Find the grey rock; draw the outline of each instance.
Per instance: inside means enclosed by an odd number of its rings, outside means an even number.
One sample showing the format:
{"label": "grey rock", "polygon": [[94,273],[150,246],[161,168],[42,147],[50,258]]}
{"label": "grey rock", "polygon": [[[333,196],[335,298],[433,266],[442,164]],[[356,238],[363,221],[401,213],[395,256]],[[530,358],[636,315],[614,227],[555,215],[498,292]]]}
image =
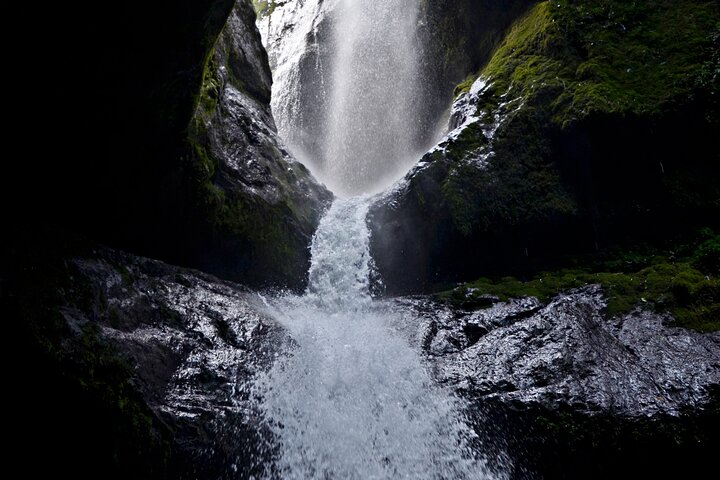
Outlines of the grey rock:
{"label": "grey rock", "polygon": [[74,259],[69,267],[74,271],[75,283],[92,292],[93,303],[82,308],[74,307],[75,293],[69,292],[67,305],[59,308],[68,325],[78,338],[88,323],[99,327],[98,338],[133,368],[133,382],[147,407],[173,432],[176,454],[184,460],[191,459],[195,474],[203,478],[233,478],[238,468],[246,475],[262,473],[264,455],[269,455],[259,414],[252,402],[252,378],[271,364],[286,335],[264,314],[261,297],[245,288],[195,271],[180,269],[151,260],[102,249],[96,258]]}
{"label": "grey rock", "polygon": [[[510,300],[476,312],[454,311],[445,306],[416,298],[403,300],[402,304],[419,312],[427,326],[423,343],[440,381],[477,398],[494,399],[511,406],[527,408],[535,405],[554,410],[563,405],[583,414],[609,413],[621,417],[648,417],[660,414],[677,416],[685,409],[700,409],[708,402],[710,390],[720,385],[720,333],[699,333],[666,325],[668,316],[638,309],[626,315],[609,320],[603,314],[605,303],[599,286],[588,286],[557,297],[544,306],[532,298]],[[475,336],[470,339],[468,325]]]}
{"label": "grey rock", "polygon": [[[682,422],[682,414],[700,415],[720,385],[720,333],[703,334],[665,325],[668,317],[641,310],[610,319],[604,316],[605,301],[599,286],[589,286],[557,296],[545,305],[533,298],[510,299],[481,310],[456,309],[427,296],[403,297],[391,300],[400,332],[423,353],[437,381],[467,400],[468,414],[486,451],[502,459],[507,454],[518,468],[511,478],[536,478],[531,473],[548,467],[525,462],[526,451],[552,459],[554,450],[547,437],[525,439],[534,418],[549,412],[572,413],[579,436],[592,435],[592,419],[598,417],[613,431],[632,432],[636,421],[656,422],[644,430],[653,440],[672,417]],[[262,297],[247,288],[205,274],[98,247],[93,255],[67,261],[69,287],[65,285],[59,310],[67,326],[63,346],[64,355],[84,354],[83,336],[95,330],[99,340],[132,368],[132,386],[157,420],[171,432],[174,459],[192,467],[182,478],[236,478],[263,477],[277,451],[254,399],[252,384],[292,342],[287,333],[266,313]],[[570,451],[589,455],[587,445],[570,443]],[[622,433],[621,440],[637,446],[631,434]],[[696,426],[690,423],[687,430],[693,439]],[[600,456],[600,463],[613,460]]]}
{"label": "grey rock", "polygon": [[255,14],[250,0],[238,0],[235,5],[217,42],[209,62],[201,94],[191,125],[190,137],[195,149],[197,168],[209,170],[200,190],[201,203],[210,203],[209,212],[204,212],[201,218],[213,248],[222,250],[225,261],[202,262],[203,252],[199,252],[199,267],[207,271],[251,284],[272,284],[302,288],[309,265],[309,245],[322,213],[332,200],[332,194],[315,180],[307,169],[288,152],[278,134],[270,107],[270,99],[272,79],[267,56],[255,24]]}

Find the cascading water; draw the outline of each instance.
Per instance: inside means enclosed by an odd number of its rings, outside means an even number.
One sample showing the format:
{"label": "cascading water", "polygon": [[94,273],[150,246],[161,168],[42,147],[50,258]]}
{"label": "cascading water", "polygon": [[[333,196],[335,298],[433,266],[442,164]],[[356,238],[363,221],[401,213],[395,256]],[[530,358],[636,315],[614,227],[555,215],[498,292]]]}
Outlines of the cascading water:
{"label": "cascading water", "polygon": [[418,17],[418,1],[412,0],[362,1],[343,0],[337,8],[333,31],[335,48],[329,108],[327,114],[327,138],[324,151],[325,163],[324,174],[332,181],[331,189],[342,195],[381,191],[408,170],[418,157],[414,144],[416,109],[415,84],[418,78],[419,53],[416,32]]}
{"label": "cascading water", "polygon": [[257,381],[255,392],[276,444],[277,456],[272,475],[288,478],[382,479],[387,478],[440,479],[491,478],[486,465],[469,448],[475,433],[466,425],[456,397],[435,385],[424,367],[420,356],[394,327],[397,313],[391,303],[372,299],[369,292],[370,256],[366,216],[369,205],[368,198],[357,197],[336,202],[322,220],[313,242],[309,285],[305,295],[281,297],[271,301],[271,314],[288,330],[293,342],[290,353],[277,360],[271,370]]}
{"label": "cascading water", "polygon": [[420,4],[417,0],[292,0],[275,8],[270,17],[259,22],[274,71],[272,108],[281,135],[295,155],[310,167],[314,174],[339,197],[378,193],[402,176],[437,139],[437,119],[427,111],[428,94],[437,94],[423,84],[422,45],[418,37],[418,26],[421,21]]}
{"label": "cascading water", "polygon": [[421,352],[400,331],[407,314],[391,301],[373,299],[370,292],[371,261],[369,229],[365,221],[372,199],[365,195],[380,192],[407,171],[434,139],[417,98],[420,63],[417,36],[420,3],[416,0],[291,0],[278,6],[260,25],[274,71],[273,109],[281,134],[294,152],[340,197],[323,217],[313,240],[308,289],[303,296],[285,295],[268,300],[269,313],[288,331],[290,343],[271,369],[256,380],[253,392],[270,433],[266,453],[273,461],[264,467],[268,478],[371,479],[398,478],[435,479],[496,478],[479,452],[477,434],[467,425],[460,400],[451,392],[435,384],[424,364]]}

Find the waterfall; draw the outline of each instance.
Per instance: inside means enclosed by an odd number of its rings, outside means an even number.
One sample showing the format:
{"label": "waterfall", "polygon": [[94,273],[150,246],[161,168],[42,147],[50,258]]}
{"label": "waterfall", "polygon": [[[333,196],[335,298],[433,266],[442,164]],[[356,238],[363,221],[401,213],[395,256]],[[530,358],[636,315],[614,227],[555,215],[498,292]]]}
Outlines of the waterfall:
{"label": "waterfall", "polygon": [[420,322],[390,300],[373,299],[370,290],[371,265],[369,228],[365,222],[373,194],[381,191],[404,174],[435,139],[423,117],[422,94],[427,86],[418,85],[422,65],[417,36],[420,3],[416,0],[292,0],[278,4],[259,24],[274,72],[273,111],[280,133],[291,149],[339,198],[323,217],[312,241],[308,288],[303,295],[279,295],[266,300],[269,313],[287,330],[289,342],[270,370],[258,377],[252,389],[269,432],[266,455],[274,460],[265,468],[267,478],[307,479],[477,479],[496,478],[481,455],[478,437],[466,420],[461,402],[451,391],[436,384],[426,368],[421,350],[403,332],[403,326]]}
{"label": "waterfall", "polygon": [[369,233],[365,218],[369,205],[367,197],[337,201],[323,218],[313,241],[309,286],[303,296],[286,295],[269,301],[271,313],[289,332],[293,342],[288,353],[277,360],[271,370],[257,381],[254,394],[261,399],[261,409],[272,433],[277,453],[273,475],[283,478],[354,479],[386,479],[395,478],[436,479],[491,478],[486,466],[469,447],[475,433],[466,425],[458,400],[449,392],[434,384],[419,354],[395,328],[398,312],[391,302],[371,299],[368,277],[370,272]]}
{"label": "waterfall", "polygon": [[421,21],[420,4],[417,0],[291,0],[276,7],[270,17],[261,19],[259,24],[274,73],[272,108],[280,134],[294,154],[310,168],[314,175],[340,197],[378,193],[406,173],[436,139],[436,119],[427,113],[427,95],[434,93],[423,83],[423,49],[418,34],[418,26]]}
{"label": "waterfall", "polygon": [[326,117],[327,133],[324,152],[325,165],[324,174],[331,182],[331,189],[340,195],[347,195],[381,191],[408,170],[417,158],[419,152],[414,151],[414,140],[416,111],[415,84],[418,80],[418,48],[416,36],[418,17],[418,2],[414,0],[359,1],[355,0],[342,0],[338,8],[333,26],[334,53],[330,100]]}

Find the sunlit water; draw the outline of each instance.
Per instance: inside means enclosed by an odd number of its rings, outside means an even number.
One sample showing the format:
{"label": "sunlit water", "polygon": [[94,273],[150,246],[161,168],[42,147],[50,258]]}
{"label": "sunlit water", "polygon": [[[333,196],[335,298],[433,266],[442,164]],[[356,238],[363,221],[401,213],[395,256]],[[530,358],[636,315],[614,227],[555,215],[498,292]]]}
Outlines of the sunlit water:
{"label": "sunlit water", "polygon": [[419,10],[417,0],[341,0],[334,24],[334,57],[329,108],[327,114],[327,138],[325,144],[325,171],[337,194],[345,195],[380,191],[402,175],[417,160],[419,152],[413,151],[418,97],[415,83],[419,81],[419,49],[416,34]]}
{"label": "sunlit water", "polygon": [[292,0],[277,7],[269,20],[260,20],[274,70],[272,109],[281,135],[295,155],[308,165],[315,176],[339,197],[379,193],[409,170],[436,139],[424,126],[429,122],[424,108],[426,89],[422,88],[423,76],[422,48],[417,33],[421,20],[420,3],[416,0]]}
{"label": "sunlit water", "polygon": [[359,479],[410,478],[419,479],[491,478],[483,460],[470,447],[475,435],[465,422],[458,399],[433,383],[420,355],[395,328],[395,310],[389,302],[372,300],[369,290],[370,259],[369,252],[369,234],[365,219],[369,201],[363,197],[336,202],[322,220],[313,242],[309,287],[303,296],[285,296],[268,301],[271,313],[288,331],[293,341],[289,349],[256,384],[255,393],[272,434],[275,464],[268,475],[284,478]]}

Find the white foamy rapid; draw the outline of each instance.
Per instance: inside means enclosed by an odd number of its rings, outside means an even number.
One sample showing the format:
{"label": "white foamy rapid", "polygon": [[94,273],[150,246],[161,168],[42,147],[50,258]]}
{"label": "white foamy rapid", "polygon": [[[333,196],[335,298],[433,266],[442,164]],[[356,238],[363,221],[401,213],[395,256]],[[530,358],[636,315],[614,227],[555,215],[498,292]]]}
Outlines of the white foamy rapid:
{"label": "white foamy rapid", "polygon": [[261,410],[272,432],[275,464],[268,469],[268,476],[293,479],[393,479],[397,478],[438,479],[491,478],[484,463],[468,446],[475,435],[466,424],[457,399],[435,384],[423,364],[421,356],[394,327],[397,313],[391,303],[372,299],[369,290],[370,259],[367,221],[368,199],[358,197],[336,202],[322,220],[313,242],[309,286],[304,296],[286,296],[269,301],[271,313],[287,330],[293,340],[287,352],[279,358],[269,372],[256,381],[255,394],[261,403]]}

